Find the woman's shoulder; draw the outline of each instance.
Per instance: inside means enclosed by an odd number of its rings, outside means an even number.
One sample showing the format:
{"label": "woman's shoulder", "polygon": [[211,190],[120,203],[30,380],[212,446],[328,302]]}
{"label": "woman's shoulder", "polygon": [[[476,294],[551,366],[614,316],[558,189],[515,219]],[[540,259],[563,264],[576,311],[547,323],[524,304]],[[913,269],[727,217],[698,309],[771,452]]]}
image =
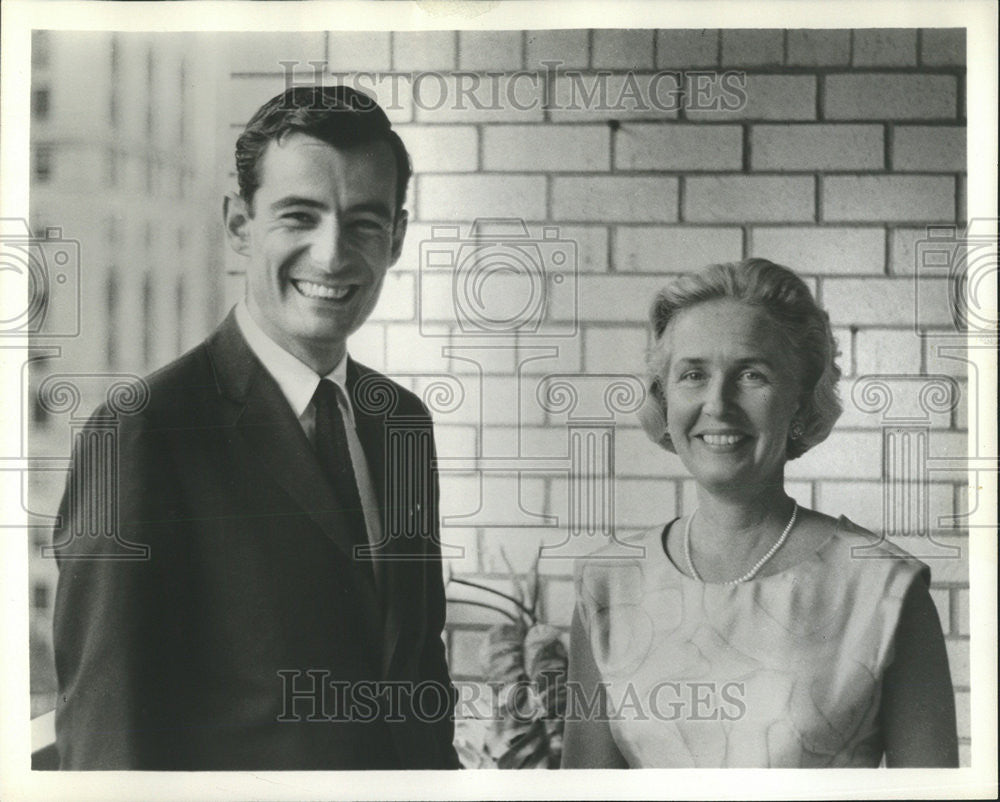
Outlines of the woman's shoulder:
{"label": "woman's shoulder", "polygon": [[817,513],[822,517],[824,527],[830,532],[827,542],[822,550],[825,558],[835,563],[844,571],[853,576],[889,582],[896,579],[906,584],[919,575],[929,582],[930,568],[908,551],[882,534],[874,532],[860,525],[843,515],[833,517]]}
{"label": "woman's shoulder", "polygon": [[[662,533],[671,525],[668,523],[625,535],[613,534],[607,538],[599,545],[580,550],[574,561],[575,572],[579,573],[582,569],[603,565],[618,565],[632,561],[650,558],[662,552]],[[653,554],[649,553],[652,548]]]}
{"label": "woman's shoulder", "polygon": [[635,586],[654,564],[660,561],[662,556],[662,535],[666,527],[660,525],[625,535],[615,535],[609,538],[601,545],[574,559],[574,573],[578,594],[582,585],[587,585],[593,594],[600,587],[615,585]]}

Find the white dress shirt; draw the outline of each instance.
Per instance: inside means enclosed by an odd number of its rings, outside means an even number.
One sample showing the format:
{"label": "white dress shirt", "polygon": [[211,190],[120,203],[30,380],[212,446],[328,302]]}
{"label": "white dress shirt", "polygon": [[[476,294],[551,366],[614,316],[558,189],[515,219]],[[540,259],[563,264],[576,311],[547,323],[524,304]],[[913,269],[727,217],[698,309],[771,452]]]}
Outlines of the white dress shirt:
{"label": "white dress shirt", "polygon": [[241,300],[235,308],[236,321],[249,346],[278,385],[310,441],[314,443],[315,425],[315,409],[312,399],[322,378],[330,379],[338,388],[337,399],[344,420],[347,439],[360,499],[362,504],[369,542],[374,545],[381,543],[381,523],[378,502],[369,468],[362,445],[356,431],[353,411],[346,385],[347,352],[330,373],[322,377],[271,339],[252,318],[245,301]]}

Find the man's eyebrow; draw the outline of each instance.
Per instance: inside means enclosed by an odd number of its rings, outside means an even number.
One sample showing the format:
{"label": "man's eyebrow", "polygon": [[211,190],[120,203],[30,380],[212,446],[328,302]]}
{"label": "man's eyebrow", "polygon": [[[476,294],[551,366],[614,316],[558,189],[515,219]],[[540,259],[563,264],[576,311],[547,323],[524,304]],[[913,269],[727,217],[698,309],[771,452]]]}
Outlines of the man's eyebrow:
{"label": "man's eyebrow", "polygon": [[[269,208],[274,213],[290,207],[305,207],[324,211],[329,208],[327,204],[312,198],[291,195],[281,198],[272,203]],[[393,215],[388,206],[381,202],[375,201],[359,203],[350,207],[345,211],[353,214],[364,213],[372,213],[392,221]]]}
{"label": "man's eyebrow", "polygon": [[387,204],[377,201],[371,202],[363,202],[349,207],[346,211],[350,213],[370,213],[378,215],[390,220],[394,217]]}
{"label": "man's eyebrow", "polygon": [[277,211],[294,206],[300,206],[324,210],[328,208],[326,204],[311,198],[299,196],[285,196],[270,204],[270,210]]}

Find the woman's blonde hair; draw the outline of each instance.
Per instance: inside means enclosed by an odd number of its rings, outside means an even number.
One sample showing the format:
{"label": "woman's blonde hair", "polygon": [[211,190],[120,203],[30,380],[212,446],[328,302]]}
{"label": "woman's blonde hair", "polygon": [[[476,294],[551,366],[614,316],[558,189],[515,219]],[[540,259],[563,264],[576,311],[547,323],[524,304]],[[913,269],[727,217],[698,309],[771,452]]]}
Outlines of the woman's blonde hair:
{"label": "woman's blonde hair", "polygon": [[668,450],[675,451],[666,426],[666,400],[660,382],[671,357],[663,342],[668,326],[680,311],[711,300],[730,299],[762,309],[776,325],[798,367],[801,391],[800,407],[795,417],[802,433],[788,439],[787,459],[797,458],[827,437],[842,412],[837,387],[841,372],[836,363],[837,349],[827,313],[816,303],[807,285],[792,270],[761,258],[751,258],[738,262],[711,265],[698,272],[681,276],[658,293],[650,311],[652,338],[646,356],[649,379],[649,397],[639,416],[648,436]]}

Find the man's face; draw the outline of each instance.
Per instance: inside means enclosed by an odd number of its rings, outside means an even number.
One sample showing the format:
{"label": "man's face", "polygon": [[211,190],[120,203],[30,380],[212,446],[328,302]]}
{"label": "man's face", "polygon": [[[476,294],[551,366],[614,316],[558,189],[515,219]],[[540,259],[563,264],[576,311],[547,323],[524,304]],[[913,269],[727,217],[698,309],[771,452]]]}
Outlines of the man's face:
{"label": "man's face", "polygon": [[330,372],[343,355],[347,337],[361,326],[375,307],[388,269],[398,258],[406,228],[406,212],[395,213],[396,166],[389,144],[380,142],[339,149],[306,134],[296,133],[269,144],[259,164],[260,184],[249,211],[239,198],[231,198],[227,207],[227,224],[233,247],[247,258],[247,304],[253,318],[273,340],[321,374]]}

